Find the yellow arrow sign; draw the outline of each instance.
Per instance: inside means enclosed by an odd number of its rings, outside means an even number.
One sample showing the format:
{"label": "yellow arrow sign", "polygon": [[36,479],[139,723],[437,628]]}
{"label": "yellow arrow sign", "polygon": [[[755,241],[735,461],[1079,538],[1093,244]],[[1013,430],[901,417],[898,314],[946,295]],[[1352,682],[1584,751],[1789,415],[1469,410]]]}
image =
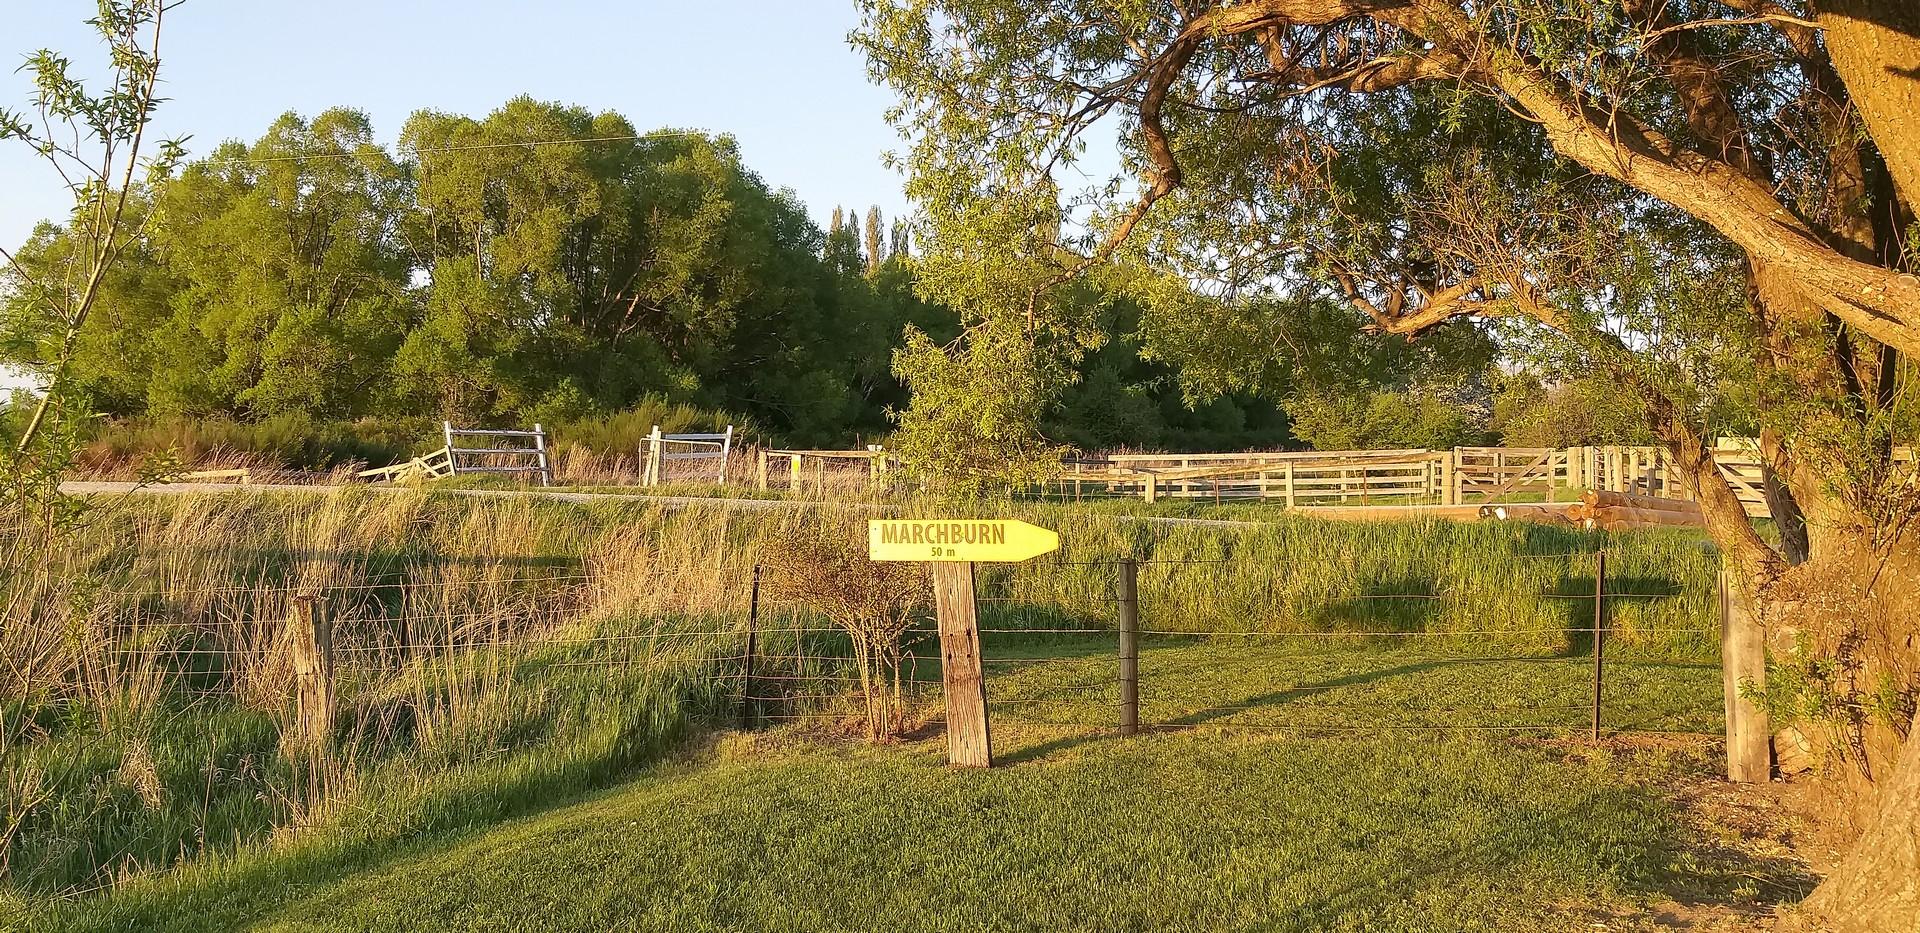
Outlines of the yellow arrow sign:
{"label": "yellow arrow sign", "polygon": [[870,559],[882,561],[1020,562],[1055,550],[1060,546],[1056,532],[1016,520],[871,520],[869,524]]}

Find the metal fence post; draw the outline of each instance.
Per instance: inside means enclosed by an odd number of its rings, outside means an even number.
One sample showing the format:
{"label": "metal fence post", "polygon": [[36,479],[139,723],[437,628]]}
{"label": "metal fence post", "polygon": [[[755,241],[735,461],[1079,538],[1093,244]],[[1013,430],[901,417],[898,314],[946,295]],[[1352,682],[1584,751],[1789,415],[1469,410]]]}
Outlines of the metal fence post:
{"label": "metal fence post", "polygon": [[757,723],[753,678],[757,644],[757,621],[762,569],[757,563],[753,568],[751,581],[750,600],[742,684],[742,704],[740,716],[740,726],[743,730],[752,729]]}
{"label": "metal fence post", "polygon": [[1602,703],[1605,633],[1606,633],[1605,610],[1606,552],[1603,548],[1596,553],[1596,576],[1594,596],[1593,639],[1592,736],[1595,741],[1600,740],[1602,720]]}
{"label": "metal fence post", "polygon": [[1120,731],[1123,736],[1137,734],[1139,718],[1138,634],[1137,561],[1129,556],[1120,560],[1118,566],[1119,687],[1120,699]]}

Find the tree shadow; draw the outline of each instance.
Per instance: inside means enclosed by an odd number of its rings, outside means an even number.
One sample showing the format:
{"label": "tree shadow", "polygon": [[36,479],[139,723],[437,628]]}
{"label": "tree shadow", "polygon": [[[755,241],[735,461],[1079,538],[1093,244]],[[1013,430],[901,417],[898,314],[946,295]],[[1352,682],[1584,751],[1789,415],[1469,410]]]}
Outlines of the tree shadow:
{"label": "tree shadow", "polygon": [[1446,607],[1436,579],[1430,576],[1403,574],[1369,584],[1360,594],[1332,599],[1317,607],[1306,617],[1310,631],[1318,633],[1352,632],[1357,635],[1372,631],[1397,632],[1417,632],[1430,630],[1435,622],[1443,617]]}
{"label": "tree shadow", "polygon": [[[1410,891],[1461,877],[1495,875],[1527,861],[1531,852],[1556,839],[1579,839],[1607,820],[1602,810],[1656,806],[1656,797],[1643,787],[1624,786],[1588,790],[1563,805],[1525,817],[1509,812],[1493,831],[1465,845],[1451,845],[1425,853],[1401,852],[1380,872],[1351,872],[1349,884],[1324,887],[1293,916],[1303,929],[1382,905],[1405,902]],[[1677,871],[1681,854],[1698,849],[1700,841],[1682,838],[1682,831],[1669,827],[1655,837],[1636,843],[1627,851],[1610,851],[1606,854],[1620,864],[1622,887],[1630,894],[1668,897],[1690,906],[1713,905],[1756,918],[1771,911],[1740,890],[1748,885],[1759,889],[1762,897],[1808,893],[1817,879],[1798,861],[1790,857],[1741,852],[1708,870]],[[1616,850],[1624,843],[1618,838],[1606,840],[1609,850]]]}
{"label": "tree shadow", "polygon": [[[1254,708],[1272,708],[1286,705],[1308,694],[1341,687],[1356,686],[1482,660],[1470,658],[1423,661],[1379,670],[1356,673],[1267,692],[1245,698],[1235,703],[1203,709],[1186,715],[1158,722],[1141,723],[1140,732],[1175,732],[1197,728],[1227,717],[1244,713]],[[1093,731],[1061,737],[996,757],[1001,763],[1014,764],[1037,760],[1050,754],[1099,740],[1117,737],[1117,726],[1110,728],[1097,728]],[[1312,731],[1312,727],[1302,727],[1302,731]]]}

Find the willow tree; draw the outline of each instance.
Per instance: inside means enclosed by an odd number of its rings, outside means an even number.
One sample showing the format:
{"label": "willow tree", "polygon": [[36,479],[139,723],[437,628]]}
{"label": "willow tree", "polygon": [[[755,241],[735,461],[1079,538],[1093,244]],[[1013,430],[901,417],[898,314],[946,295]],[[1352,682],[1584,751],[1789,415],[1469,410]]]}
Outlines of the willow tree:
{"label": "willow tree", "polygon": [[[1710,533],[1758,607],[1782,660],[1834,677],[1806,689],[1836,739],[1836,795],[1856,804],[1864,829],[1846,862],[1804,906],[1814,923],[1837,929],[1910,929],[1920,911],[1920,764],[1913,720],[1920,676],[1920,483],[1891,453],[1901,422],[1902,378],[1920,344],[1920,299],[1909,205],[1920,195],[1920,8],[1906,0],[1249,0],[1231,3],[974,0],[866,0],[857,42],[901,99],[895,116],[912,140],[908,189],[927,217],[921,267],[935,293],[969,293],[1039,333],[1059,285],[1105,268],[1126,267],[1166,306],[1259,349],[1255,294],[1318,292],[1349,302],[1383,331],[1411,336],[1466,317],[1546,331],[1586,364],[1639,391],[1651,425],[1703,507]],[[1708,418],[1732,376],[1753,396],[1780,543],[1763,540],[1715,465]],[[1117,141],[1118,169],[1060,202],[1058,185],[1084,174],[1086,147]],[[1054,236],[1064,216],[1079,237]]]}

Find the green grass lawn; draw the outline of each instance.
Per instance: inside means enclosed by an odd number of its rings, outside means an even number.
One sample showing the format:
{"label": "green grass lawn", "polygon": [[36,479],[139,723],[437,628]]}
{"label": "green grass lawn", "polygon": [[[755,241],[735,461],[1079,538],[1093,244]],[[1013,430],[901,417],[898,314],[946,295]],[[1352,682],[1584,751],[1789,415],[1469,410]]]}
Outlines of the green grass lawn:
{"label": "green grass lawn", "polygon": [[[1701,780],[1710,765],[1710,740],[1668,736],[1590,746],[1565,734],[1586,722],[1585,710],[1516,710],[1585,693],[1586,658],[1483,659],[1515,653],[1276,641],[1254,650],[1236,640],[1156,640],[1142,651],[1143,720],[1180,727],[1123,739],[1110,735],[1112,656],[1063,638],[1020,643],[989,635],[995,732],[1001,767],[983,773],[946,770],[938,733],[882,749],[844,743],[813,722],[729,737],[613,790],[520,820],[434,838],[360,872],[318,876],[260,871],[248,889],[208,899],[191,878],[145,882],[71,909],[63,919],[77,929],[231,930],[1564,930],[1656,928],[1655,907],[1675,900],[1713,906],[1729,929],[1745,929],[1740,913],[1804,895],[1805,879],[1794,864],[1726,860],[1669,800],[1672,785]],[[1633,662],[1613,668],[1608,698],[1649,728],[1710,731],[1718,726],[1717,672],[1709,665]],[[1525,730],[1437,729],[1438,725],[1525,725]]]}

